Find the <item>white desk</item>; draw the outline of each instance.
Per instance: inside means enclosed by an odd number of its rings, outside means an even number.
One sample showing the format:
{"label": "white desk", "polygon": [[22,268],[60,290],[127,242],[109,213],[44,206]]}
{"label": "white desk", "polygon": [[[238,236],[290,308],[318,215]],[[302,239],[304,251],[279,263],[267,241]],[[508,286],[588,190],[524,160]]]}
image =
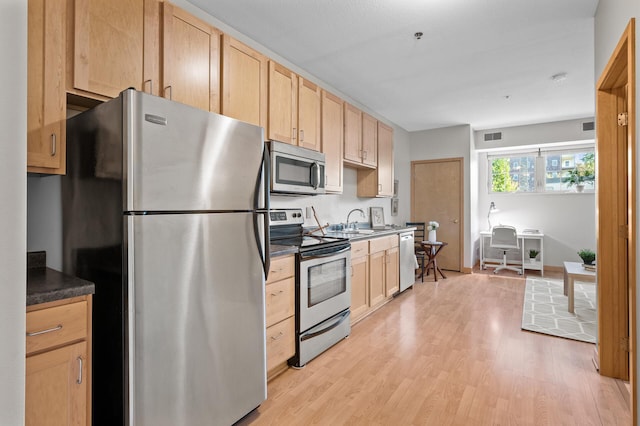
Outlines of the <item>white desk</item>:
{"label": "white desk", "polygon": [[[517,236],[519,240],[520,250],[520,258],[518,261],[507,259],[507,264],[522,265],[523,275],[526,269],[541,271],[541,277],[544,272],[543,243],[544,233],[517,232]],[[502,262],[502,258],[492,258],[486,256],[485,244],[489,249],[491,234],[491,230],[480,231],[480,270],[485,269],[489,266],[497,266]],[[528,256],[529,249],[535,249],[539,251],[538,260],[531,262]]]}

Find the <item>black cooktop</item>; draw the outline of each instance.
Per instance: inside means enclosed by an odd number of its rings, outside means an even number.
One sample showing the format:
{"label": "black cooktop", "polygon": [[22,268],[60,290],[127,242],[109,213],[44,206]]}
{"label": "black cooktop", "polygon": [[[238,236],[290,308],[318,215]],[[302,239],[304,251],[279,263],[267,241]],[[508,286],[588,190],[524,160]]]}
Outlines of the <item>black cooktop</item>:
{"label": "black cooktop", "polygon": [[272,210],[270,213],[270,240],[272,244],[296,246],[302,249],[314,248],[322,246],[339,245],[348,244],[349,240],[345,238],[334,237],[305,234],[303,226],[304,220],[302,216],[302,209],[282,209],[280,210]]}

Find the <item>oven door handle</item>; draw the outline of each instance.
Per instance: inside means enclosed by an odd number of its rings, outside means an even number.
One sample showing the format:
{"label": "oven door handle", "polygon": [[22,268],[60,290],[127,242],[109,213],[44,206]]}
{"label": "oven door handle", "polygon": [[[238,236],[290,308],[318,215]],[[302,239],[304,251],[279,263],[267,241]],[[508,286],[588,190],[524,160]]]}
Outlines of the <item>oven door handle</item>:
{"label": "oven door handle", "polygon": [[337,251],[333,251],[329,253],[315,255],[311,254],[313,255],[300,254],[300,258],[305,260],[309,260],[319,258],[324,258],[334,256],[337,254],[343,253],[351,250],[350,246],[346,247]]}
{"label": "oven door handle", "polygon": [[304,335],[300,337],[300,341],[305,341],[313,338],[328,332],[337,327],[344,322],[344,320],[348,318],[350,314],[350,310],[347,310],[335,317],[335,322],[328,327],[308,334],[304,334]]}

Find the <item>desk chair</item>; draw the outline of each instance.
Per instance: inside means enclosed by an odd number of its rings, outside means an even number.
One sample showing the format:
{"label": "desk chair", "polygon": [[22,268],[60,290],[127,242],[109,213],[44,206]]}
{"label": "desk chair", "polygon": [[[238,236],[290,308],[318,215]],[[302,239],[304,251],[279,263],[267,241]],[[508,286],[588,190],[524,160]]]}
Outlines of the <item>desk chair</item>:
{"label": "desk chair", "polygon": [[507,265],[507,251],[512,250],[520,250],[518,237],[515,227],[504,225],[499,225],[492,228],[490,247],[500,249],[503,253],[503,262],[494,270],[494,274],[503,269],[511,270],[517,272],[520,276],[523,273],[521,268],[510,266]]}
{"label": "desk chair", "polygon": [[425,240],[425,228],[426,230],[425,222],[406,222],[406,226],[411,227],[415,227],[416,229],[414,232],[414,250],[421,272],[422,283],[424,281],[424,275],[426,264],[426,254],[421,244],[422,241]]}

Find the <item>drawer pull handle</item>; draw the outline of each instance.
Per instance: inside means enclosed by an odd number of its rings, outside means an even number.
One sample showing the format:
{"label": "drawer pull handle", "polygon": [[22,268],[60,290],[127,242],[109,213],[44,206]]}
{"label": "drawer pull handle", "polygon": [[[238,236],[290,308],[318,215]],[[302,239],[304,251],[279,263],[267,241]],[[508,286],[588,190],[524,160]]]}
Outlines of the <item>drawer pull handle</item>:
{"label": "drawer pull handle", "polygon": [[79,373],[78,378],[76,382],[78,384],[82,384],[83,378],[83,373],[82,375],[83,369],[83,361],[82,357],[79,356],[77,359],[79,364]]}
{"label": "drawer pull handle", "polygon": [[284,291],[285,290],[280,290],[277,292],[273,292],[272,291],[271,296],[275,296],[274,297],[279,295],[283,293]]}
{"label": "drawer pull handle", "polygon": [[64,327],[60,324],[56,326],[56,327],[40,331],[34,332],[28,332],[27,331],[26,336],[31,337],[56,331],[60,330]]}
{"label": "drawer pull handle", "polygon": [[283,332],[278,332],[280,333],[276,336],[271,336],[271,339],[274,341],[279,339],[284,335]]}

